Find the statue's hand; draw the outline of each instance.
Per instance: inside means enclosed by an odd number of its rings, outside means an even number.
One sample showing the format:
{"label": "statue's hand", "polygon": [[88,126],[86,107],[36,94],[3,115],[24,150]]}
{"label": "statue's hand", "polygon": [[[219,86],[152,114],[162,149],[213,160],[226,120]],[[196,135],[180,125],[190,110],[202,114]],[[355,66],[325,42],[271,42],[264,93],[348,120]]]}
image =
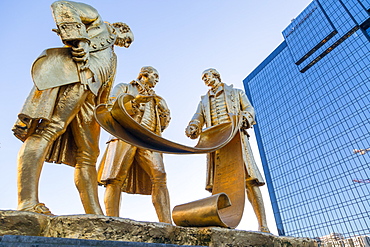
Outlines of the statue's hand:
{"label": "statue's hand", "polygon": [[243,121],[241,129],[242,128],[243,129],[247,129],[251,128],[251,125],[247,117],[243,116]]}
{"label": "statue's hand", "polygon": [[199,128],[196,126],[192,125],[188,125],[186,129],[185,128],[185,132],[186,136],[192,139],[196,139],[199,135]]}
{"label": "statue's hand", "polygon": [[90,50],[89,43],[85,40],[80,40],[76,42],[76,45],[72,46],[72,52],[73,60],[77,62],[82,64],[80,70],[84,70],[88,68],[89,67],[88,63],[89,55],[89,48]]}

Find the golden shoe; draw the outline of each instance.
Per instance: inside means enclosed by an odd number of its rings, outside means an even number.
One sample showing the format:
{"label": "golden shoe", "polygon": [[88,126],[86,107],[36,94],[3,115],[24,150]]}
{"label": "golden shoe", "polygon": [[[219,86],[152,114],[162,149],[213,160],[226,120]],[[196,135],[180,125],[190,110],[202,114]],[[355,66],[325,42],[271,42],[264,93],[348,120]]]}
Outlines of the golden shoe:
{"label": "golden shoe", "polygon": [[22,211],[34,212],[36,213],[43,214],[47,215],[54,216],[54,214],[52,214],[48,207],[46,207],[44,203],[38,203],[33,206],[19,210]]}

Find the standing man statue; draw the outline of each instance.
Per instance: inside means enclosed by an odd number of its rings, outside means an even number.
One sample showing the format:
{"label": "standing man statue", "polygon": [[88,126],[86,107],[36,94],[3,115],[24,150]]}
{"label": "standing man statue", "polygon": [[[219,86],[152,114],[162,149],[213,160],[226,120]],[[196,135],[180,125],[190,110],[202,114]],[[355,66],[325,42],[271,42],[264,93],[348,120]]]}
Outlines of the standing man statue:
{"label": "standing man statue", "polygon": [[[18,120],[13,129],[15,135],[24,142],[18,154],[18,210],[34,212],[44,214],[52,214],[45,204],[39,202],[38,193],[39,180],[44,161],[66,164],[75,167],[74,179],[86,214],[103,214],[98,199],[96,180],[97,179],[96,162],[99,152],[98,144],[99,140],[100,128],[94,117],[93,111],[96,105],[107,101],[116,72],[116,56],[113,49],[115,45],[128,48],[133,40],[133,35],[129,27],[123,23],[110,24],[103,21],[97,10],[86,4],[69,1],[56,1],[51,6],[57,27],[56,31],[67,48],[61,48],[49,49],[34,63],[32,72],[35,85],[24,105]],[[68,82],[67,78],[78,78]]]}
{"label": "standing man statue", "polygon": [[[253,108],[244,92],[240,89],[236,89],[221,82],[220,74],[215,69],[211,68],[204,71],[201,78],[210,89],[207,94],[203,96],[193,117],[186,129],[186,135],[192,139],[197,138],[201,132],[204,124],[209,127],[224,123],[231,121],[229,114],[241,115],[243,119],[242,129],[240,130],[242,153],[245,169],[245,182],[247,195],[257,217],[259,225],[259,231],[264,232],[269,232],[267,224],[263,200],[259,187],[265,184],[262,176],[259,171],[254,159],[250,146],[246,130],[255,124],[254,117],[255,113]],[[220,159],[219,150],[207,155],[207,181],[206,190],[212,192],[214,184],[215,168]]]}
{"label": "standing man statue", "polygon": [[[162,154],[133,146],[112,136],[109,142],[98,171],[98,182],[106,186],[105,198],[104,199],[107,216],[119,216],[119,209],[120,205],[121,191],[134,194],[152,195],[152,201],[160,222],[171,223],[170,203],[168,190],[166,183],[166,176]],[[125,104],[125,108],[132,118],[142,125],[142,126],[158,135],[160,135],[168,125],[170,120],[170,112],[165,101],[161,97],[157,96],[153,89],[158,82],[159,78],[157,70],[150,66],[142,67],[137,79],[127,84],[122,83],[115,86],[111,96],[112,104],[120,94],[129,94],[133,96],[133,100]]]}

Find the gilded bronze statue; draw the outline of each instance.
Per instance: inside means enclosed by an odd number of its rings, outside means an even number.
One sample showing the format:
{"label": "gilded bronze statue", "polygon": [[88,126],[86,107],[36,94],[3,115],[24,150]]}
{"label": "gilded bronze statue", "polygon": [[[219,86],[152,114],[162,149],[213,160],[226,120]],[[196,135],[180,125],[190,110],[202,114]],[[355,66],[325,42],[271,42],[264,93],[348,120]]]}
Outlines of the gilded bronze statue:
{"label": "gilded bronze statue", "polygon": [[[169,196],[166,181],[166,175],[163,160],[162,153],[157,152],[135,146],[118,139],[113,135],[108,142],[107,147],[98,170],[98,181],[106,187],[104,202],[107,216],[119,216],[119,211],[121,191],[134,194],[152,195],[152,201],[160,222],[171,223],[170,204]],[[111,102],[112,106],[118,98],[124,94],[132,99],[125,103],[125,108],[132,118],[139,124],[151,132],[159,136],[169,124],[170,118],[170,112],[164,99],[158,96],[153,89],[159,81],[159,76],[157,70],[150,66],[142,67],[137,79],[127,84],[121,83],[114,87],[111,97]],[[110,121],[115,121],[112,117]]]}
{"label": "gilded bronze statue", "polygon": [[[140,111],[140,101],[147,107],[152,97],[150,93],[140,93],[139,89],[145,85],[140,75],[138,80],[127,84],[118,85],[119,89],[115,90],[112,98],[113,104],[102,104],[96,107],[95,114],[97,121],[103,128],[114,136],[109,142],[98,173],[98,182],[107,186],[105,201],[108,215],[118,216],[120,197],[121,190],[131,193],[152,194],[155,207],[160,221],[170,222],[169,209],[165,184],[164,173],[157,172],[156,177],[142,176],[148,170],[147,165],[155,162],[154,168],[161,172],[163,164],[160,153],[182,154],[211,153],[217,161],[212,168],[213,182],[212,189],[212,196],[204,199],[176,206],[171,214],[176,225],[183,226],[218,226],[234,228],[240,223],[244,208],[246,182],[245,175],[244,155],[251,155],[251,151],[243,149],[245,140],[240,139],[246,135],[240,133],[246,128],[243,124],[245,116],[253,119],[253,115],[248,115],[241,110],[227,113],[227,120],[222,118],[216,123],[209,124],[206,129],[201,129],[205,122],[201,119],[192,121],[188,131],[193,138],[199,137],[198,143],[193,147],[187,146],[170,141],[160,136],[159,128],[154,126],[158,123],[164,127],[169,118],[164,102],[159,96],[155,96],[156,105],[160,106],[157,113],[153,112],[151,118],[144,108]],[[141,150],[154,155],[152,161],[144,162],[137,150]],[[153,188],[146,187],[146,181],[151,181]],[[157,186],[154,182],[162,182],[158,186],[161,190],[155,193]],[[258,186],[264,183],[259,173]],[[254,188],[249,183],[246,188]],[[249,178],[250,183],[257,181]],[[156,204],[157,197],[161,203]],[[152,123],[157,118],[155,125]],[[166,220],[160,215],[165,215]],[[201,116],[201,112],[195,115]],[[255,198],[251,194],[249,198]]]}
{"label": "gilded bronze statue", "polygon": [[99,140],[100,128],[94,117],[94,108],[98,104],[107,102],[116,71],[117,59],[113,49],[114,45],[128,48],[133,40],[133,35],[129,27],[123,23],[116,23],[110,24],[103,21],[97,10],[87,4],[69,1],[56,1],[51,5],[53,16],[57,26],[54,30],[60,37],[66,47],[46,50],[34,63],[32,69],[32,74],[35,86],[29,94],[13,129],[15,135],[24,142],[18,154],[18,210],[34,212],[44,214],[52,214],[45,204],[39,202],[38,192],[39,180],[44,161],[58,163],[62,163],[75,167],[74,179],[86,214],[103,214],[98,200],[96,162],[99,152],[98,144]]}
{"label": "gilded bronze statue", "polygon": [[[215,69],[211,68],[204,71],[202,75],[202,79],[206,85],[210,88],[206,95],[203,96],[193,117],[189,123],[185,131],[187,136],[193,139],[197,138],[201,134],[204,124],[207,128],[231,122],[231,115],[238,115],[242,117],[242,122],[239,133],[227,146],[211,153],[207,154],[207,178],[206,191],[214,192],[216,185],[218,194],[224,192],[232,199],[233,193],[240,189],[239,193],[244,194],[244,188],[237,188],[235,184],[229,189],[227,185],[237,180],[236,176],[241,174],[232,174],[221,183],[216,177],[221,173],[225,173],[234,168],[239,163],[243,163],[240,172],[244,174],[245,184],[247,195],[257,217],[259,225],[259,230],[263,232],[269,232],[267,225],[263,199],[259,187],[265,184],[264,180],[255,162],[248,139],[247,129],[255,124],[254,118],[255,114],[254,110],[243,90],[237,89],[222,82],[220,75]],[[244,199],[244,195],[236,196],[235,201],[240,201],[240,197]],[[234,162],[239,156],[241,157],[239,162]],[[224,191],[221,187],[224,187],[231,192]],[[233,199],[230,204],[234,204]],[[226,148],[231,145],[232,148]]]}

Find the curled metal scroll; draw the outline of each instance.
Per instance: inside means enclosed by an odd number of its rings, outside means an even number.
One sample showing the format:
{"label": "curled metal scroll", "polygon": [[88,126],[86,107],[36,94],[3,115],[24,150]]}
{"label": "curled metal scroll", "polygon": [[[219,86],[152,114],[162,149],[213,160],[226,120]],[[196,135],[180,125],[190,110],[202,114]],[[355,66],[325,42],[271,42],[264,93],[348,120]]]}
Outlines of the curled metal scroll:
{"label": "curled metal scroll", "polygon": [[241,142],[239,133],[238,132],[229,143],[216,152],[217,158],[215,161],[212,196],[207,198],[176,206],[173,210],[172,214],[175,224],[179,226],[195,226],[199,227],[206,226],[219,226],[233,228],[237,227],[243,215],[245,199],[245,176]]}
{"label": "curled metal scroll", "polygon": [[244,164],[242,155],[241,144],[239,129],[241,125],[241,118],[234,115],[230,115],[232,122],[218,125],[209,128],[202,131],[199,141],[195,147],[191,147],[176,143],[161,137],[148,130],[135,121],[128,113],[125,108],[125,103],[131,101],[134,97],[128,94],[122,94],[117,99],[111,110],[107,105],[99,105],[95,111],[95,115],[98,122],[105,130],[121,140],[138,147],[164,153],[181,154],[208,153],[216,151],[218,158],[215,162],[215,166],[212,196],[207,198],[185,204],[179,205],[174,208],[172,215],[175,223],[180,226],[217,226],[234,228],[239,224],[244,210],[245,192]]}
{"label": "curled metal scroll", "polygon": [[219,149],[226,145],[235,135],[238,132],[241,120],[237,116],[233,115],[231,116],[232,122],[222,124],[205,129],[203,131],[196,146],[192,147],[176,143],[166,139],[150,131],[138,123],[129,115],[124,106],[127,102],[132,100],[134,97],[129,94],[121,94],[117,99],[110,111],[107,104],[102,104],[96,107],[95,116],[98,122],[106,131],[120,139],[132,145],[142,148],[164,153],[177,154],[209,153]]}
{"label": "curled metal scroll", "polygon": [[224,193],[219,193],[206,198],[195,201],[188,203],[176,206],[175,207],[172,214],[173,219],[176,225],[183,226],[197,226],[202,227],[219,225],[217,226],[229,227],[223,221],[219,213],[221,209],[223,209],[232,206],[229,197]]}

